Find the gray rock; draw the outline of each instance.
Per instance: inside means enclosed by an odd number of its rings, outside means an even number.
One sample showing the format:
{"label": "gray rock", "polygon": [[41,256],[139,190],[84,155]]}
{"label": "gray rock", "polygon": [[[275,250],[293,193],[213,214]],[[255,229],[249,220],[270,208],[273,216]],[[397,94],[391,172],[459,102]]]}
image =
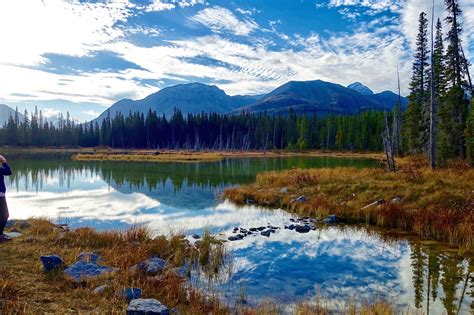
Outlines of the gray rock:
{"label": "gray rock", "polygon": [[296,232],[301,233],[308,233],[311,229],[311,227],[307,225],[297,225],[295,228]]}
{"label": "gray rock", "polygon": [[289,191],[288,187],[283,187],[280,191],[280,193],[284,193],[285,194],[289,192]]}
{"label": "gray rock", "polygon": [[93,262],[77,261],[77,262],[67,267],[64,271],[64,275],[69,278],[76,282],[88,281],[94,278],[110,273],[118,271],[119,269],[105,266],[100,266]]}
{"label": "gray rock", "polygon": [[96,287],[93,291],[94,294],[102,294],[106,291],[105,290],[109,288],[109,285],[104,285]]}
{"label": "gray rock", "polygon": [[272,230],[265,230],[267,231],[262,231],[260,234],[263,236],[270,237],[271,231]]}
{"label": "gray rock", "polygon": [[99,254],[92,252],[81,252],[76,258],[77,261],[90,262],[97,264],[100,260],[101,258]]}
{"label": "gray rock", "polygon": [[60,270],[64,268],[66,266],[64,262],[60,256],[56,255],[49,255],[45,256],[40,256],[40,260],[43,266],[43,270],[46,272],[50,272],[54,270]]}
{"label": "gray rock", "polygon": [[160,258],[156,257],[153,257],[149,259],[142,262],[137,265],[137,269],[143,272],[148,275],[154,275],[158,273],[159,272],[163,271],[166,265],[166,261]]}
{"label": "gray rock", "polygon": [[251,232],[256,232],[257,230],[257,228],[253,227],[249,229]]}
{"label": "gray rock", "polygon": [[266,229],[267,228],[262,226],[256,229],[260,230],[258,231],[262,231]]}
{"label": "gray rock", "polygon": [[136,299],[131,301],[127,308],[126,314],[129,315],[170,315],[170,309],[164,305],[156,299]]}
{"label": "gray rock", "polygon": [[393,205],[401,205],[402,203],[402,199],[400,197],[396,197],[394,198],[389,202]]}
{"label": "gray rock", "polygon": [[293,224],[292,224],[287,227],[291,230],[294,230],[296,226]]}
{"label": "gray rock", "polygon": [[191,238],[195,239],[199,239],[202,237],[199,235],[195,234],[191,236],[193,237]]}
{"label": "gray rock", "polygon": [[128,300],[126,301],[131,301],[136,299],[140,299],[142,294],[142,292],[140,288],[123,288],[125,289],[116,291],[115,295],[119,298],[122,298]]}

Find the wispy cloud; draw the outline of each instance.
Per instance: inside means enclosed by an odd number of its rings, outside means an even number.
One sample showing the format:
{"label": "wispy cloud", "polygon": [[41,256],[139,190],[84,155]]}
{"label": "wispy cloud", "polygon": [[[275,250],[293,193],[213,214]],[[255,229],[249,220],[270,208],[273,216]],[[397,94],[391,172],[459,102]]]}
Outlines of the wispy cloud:
{"label": "wispy cloud", "polygon": [[248,35],[258,28],[257,23],[249,18],[242,20],[238,18],[228,9],[221,7],[215,6],[217,7],[207,8],[197,13],[191,20],[198,22],[208,27],[217,33],[228,32],[234,33],[236,35]]}

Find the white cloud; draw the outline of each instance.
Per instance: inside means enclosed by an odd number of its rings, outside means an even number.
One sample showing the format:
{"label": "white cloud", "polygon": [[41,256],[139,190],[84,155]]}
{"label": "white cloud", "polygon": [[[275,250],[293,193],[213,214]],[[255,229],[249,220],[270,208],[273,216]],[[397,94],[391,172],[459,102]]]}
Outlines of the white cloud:
{"label": "white cloud", "polygon": [[175,7],[179,7],[183,8],[193,6],[199,4],[205,4],[205,0],[153,0],[149,5],[145,7],[145,11],[150,12],[158,11],[171,10],[177,8]]}
{"label": "white cloud", "polygon": [[373,11],[373,13],[377,13],[385,11],[391,11],[396,12],[402,7],[404,0],[330,0],[327,6],[331,8],[332,7],[341,7],[345,6],[348,7],[352,6],[359,7],[363,7],[369,9]]}
{"label": "white cloud", "polygon": [[49,118],[53,117],[57,117],[61,112],[59,110],[52,108],[44,108],[42,111],[44,117]]}
{"label": "white cloud", "polygon": [[0,64],[29,65],[36,65],[45,62],[44,53],[53,53],[74,56],[84,56],[92,51],[100,49],[101,45],[118,39],[123,36],[123,31],[113,26],[116,22],[126,20],[133,5],[126,0],[113,0],[106,3],[82,3],[75,1],[46,0],[42,1],[13,0],[0,1],[0,29],[4,30],[0,34]]}
{"label": "white cloud", "polygon": [[229,10],[225,8],[216,6],[217,7],[207,8],[198,12],[191,20],[198,22],[208,27],[218,34],[224,31],[233,33],[237,35],[248,35],[258,28],[258,25],[254,21],[250,19],[240,20]]}
{"label": "white cloud", "polygon": [[86,111],[82,111],[81,113],[94,118],[99,116],[102,113],[91,110],[88,110]]}

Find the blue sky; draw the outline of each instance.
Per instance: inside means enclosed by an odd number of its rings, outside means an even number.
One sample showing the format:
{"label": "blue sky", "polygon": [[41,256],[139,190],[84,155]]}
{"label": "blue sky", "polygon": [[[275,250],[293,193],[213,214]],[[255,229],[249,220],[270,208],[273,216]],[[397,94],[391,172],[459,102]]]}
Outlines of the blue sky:
{"label": "blue sky", "polygon": [[[430,13],[431,0],[213,0],[110,0],[106,1],[64,0],[1,0],[0,8],[0,103],[32,110],[36,104],[47,116],[52,117],[67,110],[80,121],[92,119],[115,102],[123,98],[139,99],[168,86],[181,83],[198,82],[217,85],[231,95],[265,93],[290,80],[308,80],[321,79],[346,85],[355,81],[363,82],[375,91],[396,90],[396,65],[400,68],[403,92],[407,94],[418,14],[423,10]],[[469,56],[474,56],[474,0],[460,0],[464,15],[464,46]],[[443,17],[443,0],[436,0],[436,16]]]}

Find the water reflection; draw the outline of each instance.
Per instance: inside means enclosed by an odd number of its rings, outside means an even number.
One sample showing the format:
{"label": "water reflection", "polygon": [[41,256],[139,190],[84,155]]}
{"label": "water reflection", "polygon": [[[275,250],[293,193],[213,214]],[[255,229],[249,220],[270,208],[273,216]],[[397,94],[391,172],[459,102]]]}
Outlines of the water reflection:
{"label": "water reflection", "polygon": [[[135,223],[146,223],[158,234],[185,230],[188,234],[201,233],[206,226],[215,233],[224,233],[223,237],[229,236],[234,226],[250,227],[265,226],[269,223],[282,227],[289,222],[291,215],[283,211],[270,211],[253,207],[238,208],[215,197],[226,187],[253,181],[257,172],[295,167],[311,167],[352,165],[358,167],[377,166],[375,162],[360,160],[289,158],[235,159],[212,163],[181,164],[177,163],[152,164],[142,163],[85,163],[59,159],[37,160],[13,160],[14,175],[10,178],[8,196],[12,215],[17,218],[36,216],[46,216],[74,226],[91,226],[101,229],[120,229]],[[462,314],[474,311],[474,270],[472,257],[459,256],[456,252],[435,244],[425,244],[415,240],[391,237],[362,228],[349,228],[332,227],[318,229],[307,234],[281,229],[270,237],[250,236],[241,241],[228,243],[234,259],[235,269],[231,278],[215,287],[228,300],[234,299],[243,287],[251,303],[266,299],[290,304],[299,300],[316,296],[340,303],[350,300],[365,301],[378,297],[392,301],[401,308],[421,309],[434,314]]]}

